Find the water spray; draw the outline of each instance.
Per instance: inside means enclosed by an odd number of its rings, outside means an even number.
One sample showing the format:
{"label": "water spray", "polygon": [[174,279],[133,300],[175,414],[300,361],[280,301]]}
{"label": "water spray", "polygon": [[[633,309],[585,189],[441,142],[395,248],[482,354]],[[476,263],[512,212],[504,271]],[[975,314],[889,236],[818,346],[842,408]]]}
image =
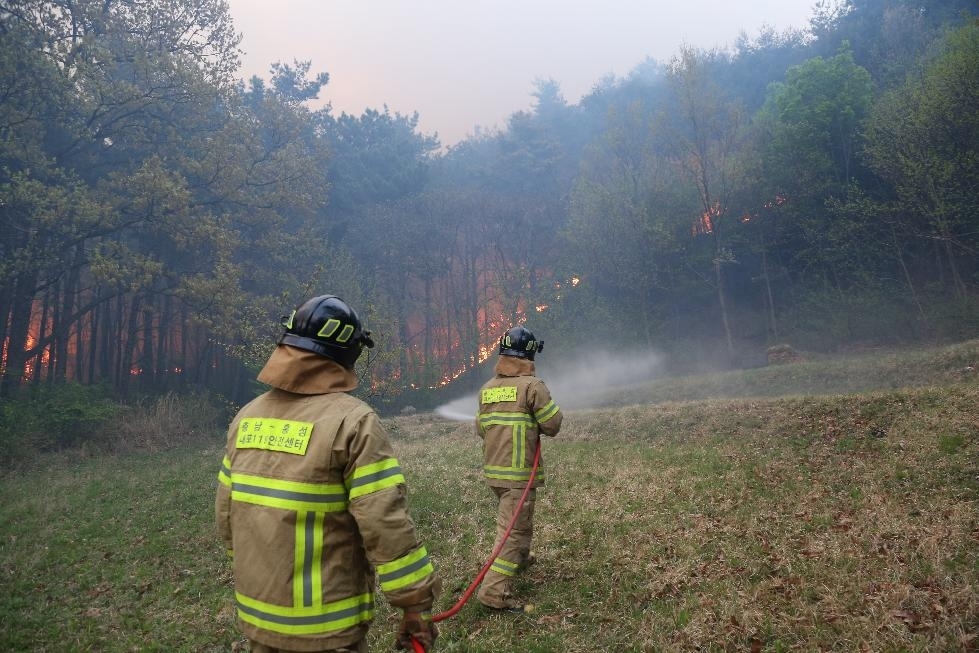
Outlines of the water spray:
{"label": "water spray", "polygon": [[[651,351],[614,352],[592,351],[584,354],[571,356],[565,361],[553,365],[538,363],[539,376],[548,379],[547,383],[552,395],[565,412],[599,407],[618,393],[624,387],[649,382],[661,377],[664,369],[664,360],[661,354]],[[478,398],[476,394],[470,394],[437,407],[435,411],[439,416],[452,421],[474,421]]]}

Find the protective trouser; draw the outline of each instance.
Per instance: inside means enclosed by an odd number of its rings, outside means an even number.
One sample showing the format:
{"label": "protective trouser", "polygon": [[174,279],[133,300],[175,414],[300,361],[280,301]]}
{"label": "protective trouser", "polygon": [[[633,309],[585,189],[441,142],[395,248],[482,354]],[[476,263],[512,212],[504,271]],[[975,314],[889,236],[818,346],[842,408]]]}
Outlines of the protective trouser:
{"label": "protective trouser", "polygon": [[[536,489],[531,489],[508,538],[487,572],[477,595],[477,599],[485,605],[495,608],[505,608],[518,607],[520,603],[513,598],[513,580],[529,560],[533,526],[533,518],[536,499]],[[498,498],[495,549],[503,538],[514,513],[519,507],[524,488],[505,488],[491,487]]]}

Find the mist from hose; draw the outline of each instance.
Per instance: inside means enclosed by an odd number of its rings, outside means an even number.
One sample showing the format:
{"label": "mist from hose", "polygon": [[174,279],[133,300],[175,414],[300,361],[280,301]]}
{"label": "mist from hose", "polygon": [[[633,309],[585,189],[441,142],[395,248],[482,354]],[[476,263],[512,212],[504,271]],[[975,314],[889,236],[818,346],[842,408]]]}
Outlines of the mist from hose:
{"label": "mist from hose", "polygon": [[[547,352],[542,353],[536,362],[537,376],[545,381],[556,403],[565,411],[571,411],[599,407],[614,395],[616,388],[652,381],[663,376],[665,359],[661,354],[654,352],[590,352],[552,363],[544,358]],[[477,395],[473,393],[456,399],[436,408],[435,412],[443,418],[455,421],[473,421],[478,407]]]}

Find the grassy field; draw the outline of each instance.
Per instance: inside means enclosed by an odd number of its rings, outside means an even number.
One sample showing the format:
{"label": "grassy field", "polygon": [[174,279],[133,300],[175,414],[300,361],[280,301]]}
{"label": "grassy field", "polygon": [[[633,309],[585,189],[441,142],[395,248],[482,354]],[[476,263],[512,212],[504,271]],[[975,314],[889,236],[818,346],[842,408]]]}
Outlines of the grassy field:
{"label": "grassy field", "polygon": [[[571,413],[559,438],[544,443],[547,486],[539,495],[534,551],[538,560],[517,587],[534,610],[519,616],[489,613],[473,602],[440,625],[439,651],[493,652],[760,651],[979,651],[979,397],[979,341],[947,348],[864,359],[864,364],[834,360],[661,382],[633,390],[615,406]],[[213,530],[212,506],[222,435],[210,441],[154,453],[108,456],[54,455],[0,479],[0,649],[14,651],[245,651],[234,624],[229,567]],[[469,425],[423,414],[386,421],[408,479],[413,515],[445,584],[437,610],[451,608],[491,551],[495,505],[480,476],[479,442]],[[371,651],[390,650],[398,615],[381,601],[371,636]],[[833,377],[849,380],[841,394],[831,394]],[[777,387],[796,394],[778,397]]]}

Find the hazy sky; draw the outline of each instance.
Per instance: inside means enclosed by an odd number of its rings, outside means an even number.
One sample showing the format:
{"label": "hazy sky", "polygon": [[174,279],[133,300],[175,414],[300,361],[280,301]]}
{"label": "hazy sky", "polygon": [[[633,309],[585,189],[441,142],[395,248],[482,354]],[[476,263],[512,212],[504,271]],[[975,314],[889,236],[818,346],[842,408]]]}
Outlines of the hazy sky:
{"label": "hazy sky", "polygon": [[743,30],[752,38],[764,24],[780,30],[807,27],[815,0],[395,0],[227,0],[238,31],[243,34],[243,77],[267,77],[273,62],[312,61],[311,73],[328,72],[331,79],[319,99],[332,105],[335,116],[343,112],[360,115],[366,107],[406,114],[418,111],[420,131],[438,136],[448,146],[472,134],[476,126],[486,129],[503,128],[510,113],[530,108],[535,79],[556,79],[569,103],[577,103],[600,79],[610,74],[621,79],[648,57],[666,64],[685,44],[705,49],[731,46]]}

